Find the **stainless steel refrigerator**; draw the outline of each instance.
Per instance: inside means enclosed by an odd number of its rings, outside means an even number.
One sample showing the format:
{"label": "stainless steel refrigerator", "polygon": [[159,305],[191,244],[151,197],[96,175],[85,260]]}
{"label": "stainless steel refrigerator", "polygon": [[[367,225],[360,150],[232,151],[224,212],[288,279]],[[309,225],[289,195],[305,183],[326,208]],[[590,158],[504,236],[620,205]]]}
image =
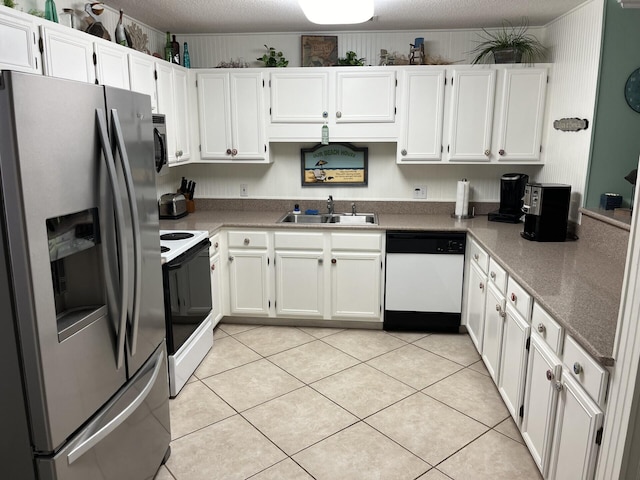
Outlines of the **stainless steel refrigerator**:
{"label": "stainless steel refrigerator", "polygon": [[151,479],[169,453],[170,431],[162,283],[150,97],[122,90],[6,70],[0,76],[0,456],[3,478],[28,479]]}

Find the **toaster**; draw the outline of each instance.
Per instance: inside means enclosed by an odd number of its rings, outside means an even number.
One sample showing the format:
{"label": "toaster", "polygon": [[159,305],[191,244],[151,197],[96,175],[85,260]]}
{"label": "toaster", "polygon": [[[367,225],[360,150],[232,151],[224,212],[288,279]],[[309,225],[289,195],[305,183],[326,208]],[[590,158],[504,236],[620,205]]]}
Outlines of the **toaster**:
{"label": "toaster", "polygon": [[169,193],[162,195],[158,203],[159,207],[159,215],[160,219],[178,219],[187,215],[187,210],[186,199],[184,195],[180,193]]}

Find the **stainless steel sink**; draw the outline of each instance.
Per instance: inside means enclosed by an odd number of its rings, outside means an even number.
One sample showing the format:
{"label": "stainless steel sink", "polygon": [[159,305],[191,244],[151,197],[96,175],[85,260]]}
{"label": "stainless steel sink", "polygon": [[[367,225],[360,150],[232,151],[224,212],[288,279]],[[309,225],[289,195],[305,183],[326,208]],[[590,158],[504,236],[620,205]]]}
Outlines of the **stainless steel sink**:
{"label": "stainless steel sink", "polygon": [[277,223],[319,224],[348,225],[378,225],[377,215],[372,213],[357,213],[355,214],[349,213],[320,214],[316,215],[296,214],[289,212],[279,219]]}

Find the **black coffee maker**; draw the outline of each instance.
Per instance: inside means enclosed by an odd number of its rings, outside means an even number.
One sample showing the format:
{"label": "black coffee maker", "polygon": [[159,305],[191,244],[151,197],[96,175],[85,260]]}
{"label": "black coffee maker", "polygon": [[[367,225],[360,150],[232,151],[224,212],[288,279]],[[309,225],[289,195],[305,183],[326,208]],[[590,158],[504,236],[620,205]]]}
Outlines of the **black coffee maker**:
{"label": "black coffee maker", "polygon": [[488,214],[488,220],[492,221],[510,223],[519,223],[523,213],[522,209],[525,187],[529,180],[528,175],[519,173],[508,173],[501,176],[500,201],[500,205],[499,210],[492,212]]}

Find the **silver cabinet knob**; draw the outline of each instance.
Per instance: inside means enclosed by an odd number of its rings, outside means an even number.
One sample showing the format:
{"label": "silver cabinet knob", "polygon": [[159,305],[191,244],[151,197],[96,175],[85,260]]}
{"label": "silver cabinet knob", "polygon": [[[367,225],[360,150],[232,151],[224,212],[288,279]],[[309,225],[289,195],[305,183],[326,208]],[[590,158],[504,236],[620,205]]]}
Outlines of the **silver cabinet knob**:
{"label": "silver cabinet knob", "polygon": [[336,117],[339,118],[343,117],[342,116],[342,113],[339,111],[336,112]]}
{"label": "silver cabinet knob", "polygon": [[573,372],[577,375],[578,375],[583,372],[583,367],[577,362],[576,361],[573,365]]}
{"label": "silver cabinet knob", "polygon": [[473,255],[474,260],[478,261],[479,260],[479,256],[478,254],[474,254],[474,257]]}
{"label": "silver cabinet knob", "polygon": [[493,279],[497,278],[496,277],[496,273],[492,271],[490,273],[490,277]]}
{"label": "silver cabinet knob", "polygon": [[537,325],[537,331],[540,333],[544,333],[546,329],[545,325],[541,323]]}
{"label": "silver cabinet knob", "polygon": [[332,260],[331,258],[331,263],[334,264],[336,264],[337,263],[337,259],[333,258]]}
{"label": "silver cabinet knob", "polygon": [[323,260],[322,258],[318,258],[318,264],[321,265],[323,264]]}
{"label": "silver cabinet knob", "polygon": [[555,377],[554,373],[550,370],[547,370],[546,373],[546,377],[548,381],[552,381]]}
{"label": "silver cabinet knob", "polygon": [[504,319],[506,316],[506,311],[502,310],[501,310],[499,314],[500,314],[500,317]]}
{"label": "silver cabinet knob", "polygon": [[231,150],[231,154],[232,156],[236,156],[238,154],[238,150],[234,148],[234,149]]}
{"label": "silver cabinet knob", "polygon": [[515,303],[517,300],[517,298],[516,294],[512,292],[510,297],[511,301]]}
{"label": "silver cabinet knob", "polygon": [[245,246],[250,244],[250,240],[249,238],[245,238],[243,242]]}
{"label": "silver cabinet knob", "polygon": [[227,156],[228,155],[231,155],[232,151],[232,150],[228,148],[226,151]]}
{"label": "silver cabinet knob", "polygon": [[504,156],[505,155],[505,151],[504,149],[500,149],[498,153],[499,153],[500,156]]}
{"label": "silver cabinet knob", "polygon": [[489,155],[490,157],[491,151],[488,149],[484,151],[484,155],[488,157]]}
{"label": "silver cabinet knob", "polygon": [[402,149],[401,151],[401,155],[406,156],[408,152],[407,151],[406,149]]}
{"label": "silver cabinet knob", "polygon": [[559,382],[555,382],[553,388],[558,392],[562,391],[563,389],[563,384]]}
{"label": "silver cabinet knob", "polygon": [[211,271],[214,271],[216,267],[214,263],[210,268],[211,268]]}
{"label": "silver cabinet knob", "polygon": [[328,118],[328,113],[327,111],[323,111],[322,116],[324,118]]}
{"label": "silver cabinet knob", "polygon": [[230,262],[234,261],[234,257],[233,256],[229,256],[228,259]]}
{"label": "silver cabinet knob", "polygon": [[495,307],[496,311],[500,312],[501,310],[501,306],[498,304],[497,303]]}
{"label": "silver cabinet knob", "polygon": [[217,242],[214,243],[214,248],[218,249],[217,248],[219,247],[219,243]]}
{"label": "silver cabinet knob", "polygon": [[483,282],[480,282],[479,285],[480,290],[484,290],[484,286],[485,287]]}

